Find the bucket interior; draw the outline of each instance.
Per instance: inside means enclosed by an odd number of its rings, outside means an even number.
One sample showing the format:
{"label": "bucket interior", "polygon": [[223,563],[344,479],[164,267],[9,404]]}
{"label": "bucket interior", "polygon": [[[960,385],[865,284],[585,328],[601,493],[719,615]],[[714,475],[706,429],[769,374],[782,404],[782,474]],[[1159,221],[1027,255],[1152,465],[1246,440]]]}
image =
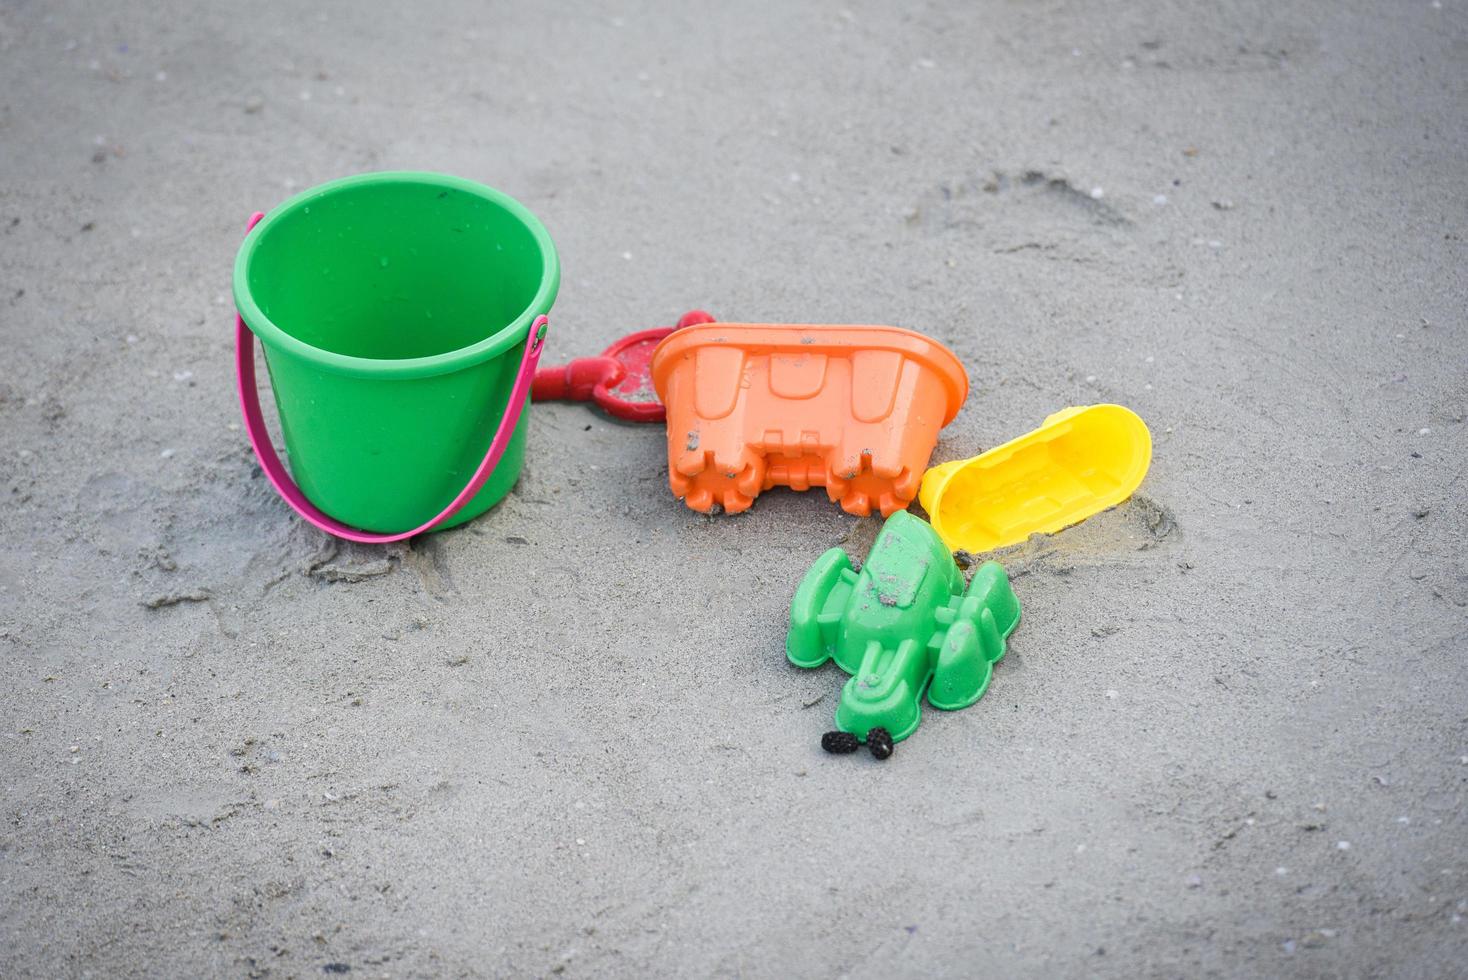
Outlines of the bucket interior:
{"label": "bucket interior", "polygon": [[410,178],[337,186],[297,202],[261,225],[246,268],[246,284],[258,308],[282,331],[313,347],[352,357],[387,360],[428,357],[475,345],[506,327],[530,306],[543,279],[544,257],[534,235],[517,214],[493,200],[464,189]]}

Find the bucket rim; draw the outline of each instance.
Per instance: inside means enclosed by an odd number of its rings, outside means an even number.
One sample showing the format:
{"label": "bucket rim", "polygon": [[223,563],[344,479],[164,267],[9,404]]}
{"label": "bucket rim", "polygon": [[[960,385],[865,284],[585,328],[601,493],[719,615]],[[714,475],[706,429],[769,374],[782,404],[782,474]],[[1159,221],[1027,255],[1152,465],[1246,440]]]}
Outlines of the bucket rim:
{"label": "bucket rim", "polygon": [[[275,206],[247,232],[237,251],[232,274],[232,289],[235,306],[247,326],[265,346],[287,352],[335,373],[358,377],[408,379],[437,376],[467,368],[504,353],[525,337],[533,317],[548,312],[558,292],[560,281],[559,259],[552,239],[542,223],[527,207],[506,193],[473,180],[431,171],[394,170],[370,172],[339,178],[309,187]],[[541,279],[534,296],[516,317],[493,334],[461,348],[416,358],[381,359],[342,354],[306,343],[274,323],[255,302],[248,285],[249,264],[264,234],[274,222],[328,195],[359,186],[401,183],[448,188],[478,196],[510,213],[530,232],[541,255]]]}

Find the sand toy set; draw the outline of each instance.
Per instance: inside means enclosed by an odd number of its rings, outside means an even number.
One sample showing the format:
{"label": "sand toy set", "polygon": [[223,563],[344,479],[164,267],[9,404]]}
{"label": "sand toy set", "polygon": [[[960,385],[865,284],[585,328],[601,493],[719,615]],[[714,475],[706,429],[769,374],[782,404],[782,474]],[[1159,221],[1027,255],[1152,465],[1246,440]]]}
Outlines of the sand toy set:
{"label": "sand toy set", "polygon": [[[787,657],[806,669],[833,659],[850,676],[823,744],[831,752],[854,751],[862,742],[880,759],[917,728],[922,700],[945,711],[966,707],[982,697],[1021,613],[1002,566],[985,561],[966,584],[952,551],[986,552],[1068,526],[1125,500],[1139,485],[1150,463],[1151,439],[1140,417],[1117,405],[1096,405],[1059,411],[1036,430],[974,457],[927,468],[943,427],[954,420],[969,394],[969,377],[953,351],[920,333],[891,326],[720,322],[698,310],[673,325],[631,334],[596,355],[537,370],[560,277],[556,250],[540,221],[514,199],[480,184],[438,173],[368,173],[313,187],[250,221],[234,267],[237,379],[247,435],[271,484],[302,519],[331,534],[363,543],[385,543],[455,526],[482,514],[512,490],[522,468],[531,400],[588,401],[617,419],[666,425],[669,486],[695,512],[739,514],[770,488],[817,489],[849,514],[887,519],[861,569],[838,548],[826,552],[804,576],[791,607]],[[254,340],[260,340],[290,467],[276,453],[258,396]],[[932,525],[906,512],[919,499]]]}

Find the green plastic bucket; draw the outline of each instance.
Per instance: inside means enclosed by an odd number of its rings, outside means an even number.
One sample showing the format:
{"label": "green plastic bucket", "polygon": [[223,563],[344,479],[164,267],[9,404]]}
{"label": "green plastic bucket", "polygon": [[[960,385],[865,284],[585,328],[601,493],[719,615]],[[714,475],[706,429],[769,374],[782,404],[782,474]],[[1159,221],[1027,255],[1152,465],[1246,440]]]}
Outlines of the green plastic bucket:
{"label": "green plastic bucket", "polygon": [[[509,196],[472,181],[434,173],[388,172],[354,176],[317,186],[286,201],[253,225],[237,253],[232,288],[238,313],[240,392],[252,441],[273,483],[303,516],[329,531],[359,540],[378,540],[426,529],[455,526],[480,514],[506,496],[522,470],[528,413],[528,379],[559,284],[559,262],[548,232],[528,210]],[[251,419],[254,365],[250,333],[261,342],[291,467],[287,478],[256,411]],[[493,467],[481,488],[447,516],[445,512],[471,485],[481,464]],[[489,456],[502,421],[514,427],[502,434],[497,466]],[[288,492],[298,487],[304,508]]]}

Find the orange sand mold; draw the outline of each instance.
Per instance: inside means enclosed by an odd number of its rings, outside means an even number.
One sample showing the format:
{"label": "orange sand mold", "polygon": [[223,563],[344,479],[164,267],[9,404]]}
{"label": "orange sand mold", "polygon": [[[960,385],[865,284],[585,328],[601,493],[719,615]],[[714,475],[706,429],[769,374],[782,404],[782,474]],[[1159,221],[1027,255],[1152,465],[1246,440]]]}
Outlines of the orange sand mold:
{"label": "orange sand mold", "polygon": [[940,428],[953,420],[967,396],[968,378],[960,362],[944,345],[915,332],[889,326],[715,323],[679,329],[660,343],[652,358],[653,387],[666,407],[671,491],[695,511],[710,512],[718,504],[731,513],[745,511],[762,490],[783,485],[798,491],[824,485],[829,499],[853,514],[866,516],[877,506],[885,517],[908,506],[916,495]]}

